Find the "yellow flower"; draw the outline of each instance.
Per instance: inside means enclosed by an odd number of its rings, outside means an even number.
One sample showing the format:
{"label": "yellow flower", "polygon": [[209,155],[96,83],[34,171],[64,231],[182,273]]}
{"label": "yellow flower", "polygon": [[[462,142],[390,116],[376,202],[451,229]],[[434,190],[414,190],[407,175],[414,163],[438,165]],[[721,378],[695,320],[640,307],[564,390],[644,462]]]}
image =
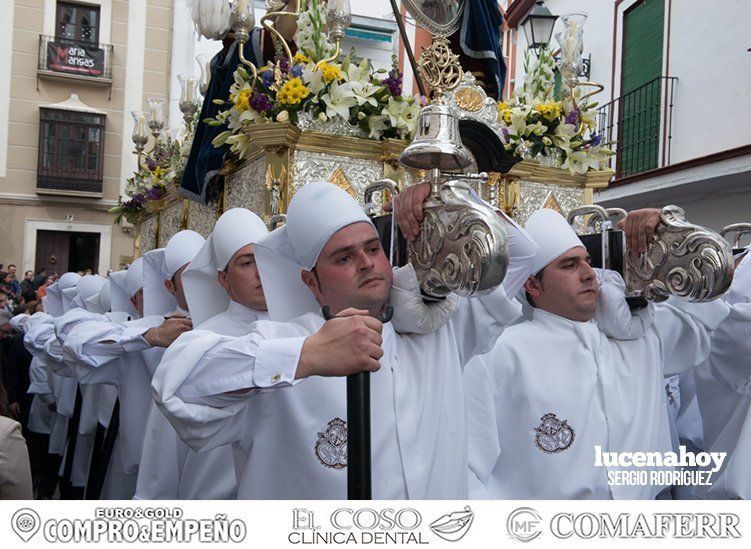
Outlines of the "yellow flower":
{"label": "yellow flower", "polygon": [[251,94],[251,89],[247,88],[240,91],[233,96],[231,94],[230,98],[237,109],[241,112],[247,111],[250,108],[249,101]]}
{"label": "yellow flower", "polygon": [[325,83],[330,83],[334,80],[341,81],[343,77],[341,70],[336,66],[325,62],[318,65],[322,73]]}
{"label": "yellow flower", "polygon": [[164,171],[161,167],[157,166],[153,171],[153,178],[156,180],[160,180],[162,179],[164,175]]}
{"label": "yellow flower", "polygon": [[499,115],[507,125],[511,123],[511,118],[512,112],[510,107],[507,103],[503,102],[499,102],[497,107]]}
{"label": "yellow flower", "polygon": [[301,79],[296,77],[286,82],[279,91],[276,98],[283,104],[288,105],[297,105],[310,94],[310,89],[303,84]]}
{"label": "yellow flower", "polygon": [[543,117],[549,121],[552,121],[560,117],[561,113],[561,107],[559,103],[554,101],[544,103],[539,103],[534,106],[535,110],[540,113]]}
{"label": "yellow flower", "polygon": [[293,56],[292,61],[293,64],[305,64],[312,63],[312,60],[302,52],[298,52]]}

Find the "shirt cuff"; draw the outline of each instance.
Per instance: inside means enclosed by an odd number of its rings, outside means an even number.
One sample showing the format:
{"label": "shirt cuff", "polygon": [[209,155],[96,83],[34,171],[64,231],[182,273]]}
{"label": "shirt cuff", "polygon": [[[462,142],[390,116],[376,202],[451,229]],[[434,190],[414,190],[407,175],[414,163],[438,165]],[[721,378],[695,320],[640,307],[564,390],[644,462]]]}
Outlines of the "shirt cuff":
{"label": "shirt cuff", "polygon": [[151,347],[143,336],[151,328],[147,327],[138,327],[136,328],[129,328],[125,329],[122,335],[121,343],[123,348],[126,353],[136,352],[145,350]]}
{"label": "shirt cuff", "polygon": [[291,384],[295,383],[295,377],[305,337],[296,337],[292,338],[282,338],[262,341],[259,345],[255,359],[254,372],[254,385],[259,388],[264,388],[282,384]]}

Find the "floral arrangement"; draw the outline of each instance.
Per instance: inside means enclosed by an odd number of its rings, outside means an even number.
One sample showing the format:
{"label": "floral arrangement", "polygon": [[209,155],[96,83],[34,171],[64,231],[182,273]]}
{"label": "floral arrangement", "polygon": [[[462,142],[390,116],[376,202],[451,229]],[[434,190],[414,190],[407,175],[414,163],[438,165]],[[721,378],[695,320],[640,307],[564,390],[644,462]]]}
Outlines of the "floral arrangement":
{"label": "floral arrangement", "polygon": [[498,103],[498,121],[501,126],[506,150],[523,158],[535,158],[557,164],[575,174],[585,174],[589,169],[600,170],[605,168],[608,160],[614,153],[603,142],[601,134],[597,133],[595,114],[596,102],[589,103],[586,99],[579,101],[582,89],[574,87],[572,97],[555,97],[555,63],[552,53],[546,48],[541,48],[536,62],[532,65],[528,51],[525,55],[524,67],[526,72],[524,82],[509,101]]}
{"label": "floral arrangement", "polygon": [[124,219],[131,223],[135,223],[140,215],[145,212],[150,201],[157,201],[165,197],[171,187],[178,186],[186,158],[181,154],[182,146],[180,141],[168,136],[157,140],[155,147],[146,157],[139,170],[128,180],[123,196],[118,197],[118,205],[110,209],[110,213],[116,214],[114,222],[119,225]]}
{"label": "floral arrangement", "polygon": [[217,147],[228,143],[232,152],[242,159],[249,149],[250,137],[242,131],[247,125],[271,122],[290,122],[297,125],[304,117],[320,122],[343,122],[371,139],[396,138],[412,138],[422,102],[418,98],[402,95],[402,76],[394,56],[391,70],[375,70],[367,59],[357,63],[351,53],[340,62],[325,62],[332,52],[331,47],[322,31],[323,3],[309,0],[298,21],[297,40],[299,51],[291,60],[284,57],[259,69],[255,83],[245,67],[241,66],[236,70],[228,101],[214,100],[227,107],[214,118],[205,121],[213,126],[226,125],[227,129],[218,135],[212,143]]}

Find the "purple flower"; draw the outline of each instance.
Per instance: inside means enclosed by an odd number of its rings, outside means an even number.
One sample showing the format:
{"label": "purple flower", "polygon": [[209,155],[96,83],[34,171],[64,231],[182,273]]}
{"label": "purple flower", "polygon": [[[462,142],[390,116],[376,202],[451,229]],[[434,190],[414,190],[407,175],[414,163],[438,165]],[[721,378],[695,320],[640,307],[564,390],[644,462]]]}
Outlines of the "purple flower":
{"label": "purple flower", "polygon": [[251,108],[258,112],[263,112],[271,110],[273,106],[267,96],[256,91],[254,91],[251,96],[249,102]]}
{"label": "purple flower", "polygon": [[282,72],[282,73],[286,73],[289,71],[290,63],[289,59],[286,57],[281,57],[279,61],[279,67]]}
{"label": "purple flower", "polygon": [[579,120],[580,112],[578,109],[574,109],[566,115],[565,120],[566,124],[577,125]]}
{"label": "purple flower", "polygon": [[291,69],[290,70],[290,74],[294,77],[298,77],[302,76],[302,65],[297,64],[299,65],[293,65]]}
{"label": "purple flower", "polygon": [[593,147],[596,147],[600,145],[602,141],[602,135],[600,134],[596,134],[589,140],[589,145]]}
{"label": "purple flower", "polygon": [[158,200],[163,196],[164,192],[162,188],[158,186],[154,186],[147,191],[146,196],[149,200]]}
{"label": "purple flower", "polygon": [[135,193],[131,200],[131,204],[132,204],[137,207],[142,206],[145,200],[145,199],[144,195],[140,193]]}
{"label": "purple flower", "polygon": [[149,171],[153,171],[156,169],[157,165],[155,159],[150,156],[149,155],[146,159],[146,165]]}
{"label": "purple flower", "polygon": [[503,129],[502,127],[502,132],[503,138],[506,143],[508,143],[510,139],[510,135],[508,129],[504,127]]}
{"label": "purple flower", "polygon": [[403,74],[395,67],[388,73],[388,77],[383,81],[392,96],[397,97],[401,96],[402,92]]}
{"label": "purple flower", "polygon": [[274,82],[274,75],[272,69],[268,69],[260,73],[260,77],[263,84],[267,88],[271,86]]}

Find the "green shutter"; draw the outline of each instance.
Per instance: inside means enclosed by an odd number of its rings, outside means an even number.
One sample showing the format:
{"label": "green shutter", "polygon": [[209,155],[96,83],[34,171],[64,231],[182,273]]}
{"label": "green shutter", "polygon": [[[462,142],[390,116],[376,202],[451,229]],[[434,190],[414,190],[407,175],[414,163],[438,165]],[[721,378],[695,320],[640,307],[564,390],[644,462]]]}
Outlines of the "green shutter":
{"label": "green shutter", "polygon": [[644,0],[627,11],[624,17],[624,34],[622,60],[619,149],[620,153],[619,171],[622,176],[643,172],[657,167],[659,154],[661,103],[664,21],[665,0]]}

